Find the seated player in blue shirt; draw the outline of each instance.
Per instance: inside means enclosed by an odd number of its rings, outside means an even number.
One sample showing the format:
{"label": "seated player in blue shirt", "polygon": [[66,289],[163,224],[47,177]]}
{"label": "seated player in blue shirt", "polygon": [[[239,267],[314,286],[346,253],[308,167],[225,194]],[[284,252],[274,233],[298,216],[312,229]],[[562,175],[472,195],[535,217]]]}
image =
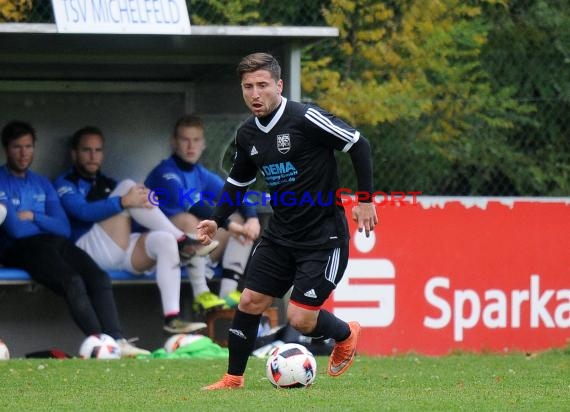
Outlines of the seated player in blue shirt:
{"label": "seated player in blue shirt", "polygon": [[[128,179],[118,182],[102,173],[101,169],[104,157],[104,136],[99,128],[89,126],[77,130],[72,137],[71,148],[72,168],[56,178],[55,185],[62,204],[70,220],[72,229],[72,238],[78,247],[86,252],[105,270],[125,270],[134,274],[142,274],[147,271],[155,270],[157,282],[161,295],[162,307],[165,320],[163,328],[168,333],[191,333],[206,327],[206,323],[185,321],[180,317],[181,263],[180,251],[183,259],[190,257],[183,254],[192,251],[196,244],[179,229],[173,225],[160,209],[149,202],[149,189]],[[132,220],[149,230],[142,233],[132,232]],[[200,248],[199,253],[206,253],[214,248]]]}
{"label": "seated player in blue shirt", "polygon": [[37,133],[29,123],[14,121],[5,125],[2,131],[2,141],[7,163],[0,168],[0,201],[7,209],[6,220],[0,228],[0,260],[5,266],[17,268],[27,271],[34,280],[50,289],[65,299],[75,322],[85,335],[105,333],[117,340],[123,356],[133,356],[150,353],[129,343],[123,336],[114,299],[111,282],[106,272],[99,268],[89,255],[74,245],[68,238],[70,231],[69,223],[53,187],[47,178],[33,172],[29,168],[33,161]]}
{"label": "seated player in blue shirt", "polygon": [[[171,140],[173,155],[164,160],[151,171],[145,182],[146,186],[156,191],[160,207],[176,226],[186,232],[195,232],[199,219],[210,218],[211,210],[205,210],[220,196],[224,182],[221,177],[205,168],[199,161],[206,146],[203,121],[199,116],[187,115],[180,118],[175,125]],[[219,296],[212,293],[208,287],[205,275],[206,259],[197,256],[189,267],[189,275],[194,295],[194,310],[199,311],[207,311],[225,307],[236,307],[240,297],[237,284],[244,272],[252,247],[252,239],[256,239],[260,233],[260,226],[255,207],[244,205],[226,223],[226,230],[217,232],[216,239],[221,245],[209,256],[213,262],[221,261],[223,270],[220,285]]]}

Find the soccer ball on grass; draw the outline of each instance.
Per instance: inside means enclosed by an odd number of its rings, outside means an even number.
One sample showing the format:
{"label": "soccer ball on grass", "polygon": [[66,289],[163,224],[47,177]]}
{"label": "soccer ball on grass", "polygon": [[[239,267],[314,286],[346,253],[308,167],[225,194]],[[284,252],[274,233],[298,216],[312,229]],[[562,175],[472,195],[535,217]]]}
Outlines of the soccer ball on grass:
{"label": "soccer ball on grass", "polygon": [[266,364],[266,375],[272,385],[277,388],[303,388],[312,385],[316,377],[317,367],[316,361],[313,355],[305,346],[294,343],[288,343],[275,348],[270,354]]}
{"label": "soccer ball on grass", "polygon": [[10,355],[9,350],[6,344],[1,340],[0,341],[0,360],[6,360],[10,359]]}
{"label": "soccer ball on grass", "polygon": [[166,341],[164,345],[164,349],[169,353],[175,352],[178,349],[185,346],[190,344],[204,337],[203,335],[197,334],[176,334],[169,337]]}
{"label": "soccer ball on grass", "polygon": [[87,337],[82,343],[79,350],[79,354],[81,358],[86,359],[92,358],[97,359],[119,359],[121,355],[120,347],[117,343],[111,336],[104,334],[95,334]]}

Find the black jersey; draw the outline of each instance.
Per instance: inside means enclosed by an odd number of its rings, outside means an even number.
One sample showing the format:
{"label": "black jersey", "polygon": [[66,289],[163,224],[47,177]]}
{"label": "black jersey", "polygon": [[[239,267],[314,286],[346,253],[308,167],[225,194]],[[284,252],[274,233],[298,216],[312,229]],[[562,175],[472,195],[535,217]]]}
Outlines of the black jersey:
{"label": "black jersey", "polygon": [[336,192],[339,186],[334,150],[347,152],[359,138],[359,132],[344,122],[317,106],[295,102],[282,98],[282,103],[265,125],[257,118],[251,117],[238,129],[236,140],[236,155],[227,182],[242,187],[254,183],[258,169],[264,177],[270,193],[273,215],[262,235],[279,244],[301,248],[330,248],[339,246],[349,236],[343,206],[337,203]]}

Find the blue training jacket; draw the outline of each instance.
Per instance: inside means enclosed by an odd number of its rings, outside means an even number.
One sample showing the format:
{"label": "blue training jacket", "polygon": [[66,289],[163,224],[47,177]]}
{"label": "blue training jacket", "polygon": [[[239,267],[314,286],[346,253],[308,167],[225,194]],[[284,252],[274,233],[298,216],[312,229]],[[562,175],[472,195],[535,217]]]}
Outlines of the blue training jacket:
{"label": "blue training jacket", "polygon": [[[160,162],[150,173],[145,181],[145,185],[156,193],[161,210],[169,217],[188,210],[192,205],[201,201],[205,204],[213,207],[220,195],[224,184],[223,179],[200,164],[190,164],[180,159],[175,155]],[[257,217],[256,208],[250,205],[241,205],[238,210],[244,218]]]}
{"label": "blue training jacket", "polygon": [[[70,225],[56,192],[49,179],[34,172],[28,170],[24,177],[18,177],[11,174],[5,164],[0,169],[0,202],[6,206],[8,212],[6,219],[0,228],[0,253],[15,239],[23,238],[39,234],[53,234],[65,237],[70,237]],[[31,211],[34,215],[34,220],[20,220],[16,214],[21,211]]]}
{"label": "blue training jacket", "polygon": [[75,241],[90,229],[94,223],[104,220],[122,211],[119,196],[108,197],[116,186],[117,182],[113,179],[106,176],[100,173],[93,179],[89,179],[82,176],[72,168],[56,178],[54,184],[64,209],[68,216],[71,224],[72,239]]}

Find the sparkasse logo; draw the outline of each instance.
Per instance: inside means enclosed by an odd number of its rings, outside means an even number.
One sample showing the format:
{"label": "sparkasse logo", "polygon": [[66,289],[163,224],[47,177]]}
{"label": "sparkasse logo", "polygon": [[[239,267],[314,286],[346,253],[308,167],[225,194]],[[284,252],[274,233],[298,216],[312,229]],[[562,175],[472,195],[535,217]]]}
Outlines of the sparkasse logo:
{"label": "sparkasse logo", "polygon": [[[453,291],[451,302],[440,295],[441,289],[451,290],[451,282],[450,278],[438,276],[431,279],[425,284],[424,295],[428,303],[438,309],[441,314],[437,317],[425,316],[423,325],[432,329],[442,329],[453,323],[453,337],[456,342],[463,341],[466,330],[471,329],[481,324],[485,327],[491,329],[519,328],[523,325],[532,328],[538,328],[542,325],[547,328],[570,328],[570,289],[547,289],[541,290],[539,274],[530,275],[530,284],[528,288],[514,289],[508,291],[495,288],[490,288],[481,293],[471,289],[457,289]],[[524,317],[526,307],[529,316]]]}

